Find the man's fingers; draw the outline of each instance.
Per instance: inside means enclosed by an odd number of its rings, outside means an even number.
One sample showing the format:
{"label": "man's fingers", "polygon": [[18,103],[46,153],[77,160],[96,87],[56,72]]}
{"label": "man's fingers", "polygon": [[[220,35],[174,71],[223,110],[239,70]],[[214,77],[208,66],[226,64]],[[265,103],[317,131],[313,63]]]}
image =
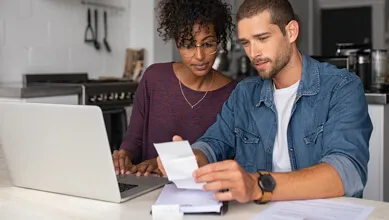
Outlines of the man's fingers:
{"label": "man's fingers", "polygon": [[234,170],[239,169],[239,166],[236,161],[232,160],[227,160],[229,161],[225,161],[214,163],[208,164],[204,166],[201,167],[195,171],[194,170],[193,177],[196,179],[204,175],[215,172],[229,170]]}
{"label": "man's fingers", "polygon": [[219,201],[229,201],[234,200],[234,198],[232,192],[228,191],[224,192],[219,192],[214,194],[214,198]]}
{"label": "man's fingers", "polygon": [[234,187],[234,183],[230,181],[226,180],[221,180],[223,181],[216,181],[205,184],[203,188],[206,191],[217,191],[229,189],[233,187]]}
{"label": "man's fingers", "polygon": [[182,137],[178,136],[179,135],[175,135],[174,137],[173,135],[173,141],[183,141]]}
{"label": "man's fingers", "polygon": [[194,180],[198,183],[206,183],[210,182],[219,181],[234,180],[235,178],[233,177],[237,176],[236,172],[228,170],[224,170],[224,171],[211,172],[203,175],[201,176],[199,176]]}

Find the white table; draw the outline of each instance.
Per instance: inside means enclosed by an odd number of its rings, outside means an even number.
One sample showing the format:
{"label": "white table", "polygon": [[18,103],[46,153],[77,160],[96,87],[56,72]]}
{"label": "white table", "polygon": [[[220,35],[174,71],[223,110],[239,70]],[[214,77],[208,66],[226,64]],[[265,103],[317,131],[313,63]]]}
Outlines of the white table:
{"label": "white table", "polygon": [[[11,186],[5,165],[0,151],[0,220],[34,219],[41,220],[97,220],[111,220],[152,219],[150,212],[151,205],[155,202],[160,190],[155,191],[121,204],[117,204],[56,194],[24,189]],[[231,203],[227,214],[223,217],[210,215],[198,216],[185,216],[184,219],[207,219],[244,220],[250,218],[268,207],[268,205],[245,204]],[[378,202],[374,201],[349,198],[337,198],[336,200],[351,202],[357,204],[367,205],[376,207],[374,211],[369,217],[369,219],[389,219],[389,203]]]}

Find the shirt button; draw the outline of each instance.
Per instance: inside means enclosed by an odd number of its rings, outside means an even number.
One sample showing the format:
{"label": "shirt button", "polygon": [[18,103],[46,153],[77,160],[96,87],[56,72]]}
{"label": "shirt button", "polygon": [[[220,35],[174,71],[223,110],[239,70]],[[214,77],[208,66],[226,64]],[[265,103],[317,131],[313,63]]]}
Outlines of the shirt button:
{"label": "shirt button", "polygon": [[244,140],[247,141],[248,139],[247,135],[246,137],[245,135]]}
{"label": "shirt button", "polygon": [[292,148],[291,146],[290,151],[293,152],[294,150],[293,146]]}
{"label": "shirt button", "polygon": [[266,151],[267,153],[271,153],[271,149],[270,148],[266,148]]}

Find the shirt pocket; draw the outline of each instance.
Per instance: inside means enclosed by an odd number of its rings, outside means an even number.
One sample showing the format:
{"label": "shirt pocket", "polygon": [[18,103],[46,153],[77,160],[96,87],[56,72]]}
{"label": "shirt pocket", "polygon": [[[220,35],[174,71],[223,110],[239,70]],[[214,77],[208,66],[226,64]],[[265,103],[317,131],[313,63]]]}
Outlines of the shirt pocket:
{"label": "shirt pocket", "polygon": [[317,128],[313,131],[308,134],[304,137],[304,141],[307,146],[313,146],[319,143],[318,140],[320,139],[321,135],[323,132],[324,128],[324,124],[320,124],[322,125],[317,126]]}
{"label": "shirt pocket", "polygon": [[306,146],[306,150],[304,154],[305,159],[310,161],[310,164],[315,164],[319,162],[322,157],[322,152],[323,146],[322,148],[324,124],[322,124],[318,126],[314,130],[304,137],[304,141]]}
{"label": "shirt pocket", "polygon": [[234,132],[235,132],[237,145],[236,146],[236,155],[235,159],[239,164],[239,165],[243,168],[248,172],[255,172],[254,167],[255,169],[256,159],[256,151],[260,144],[260,136],[247,131],[241,128],[237,127],[235,127]]}

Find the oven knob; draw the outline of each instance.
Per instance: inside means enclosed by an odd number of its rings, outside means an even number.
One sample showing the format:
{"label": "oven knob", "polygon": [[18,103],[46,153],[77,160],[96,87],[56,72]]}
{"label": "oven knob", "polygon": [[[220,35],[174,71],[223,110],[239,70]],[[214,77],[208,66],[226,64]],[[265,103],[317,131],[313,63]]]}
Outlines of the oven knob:
{"label": "oven knob", "polygon": [[119,96],[119,94],[117,93],[114,94],[114,99],[117,100]]}
{"label": "oven knob", "polygon": [[96,102],[97,97],[95,96],[90,96],[89,99],[89,101],[93,103]]}
{"label": "oven knob", "polygon": [[100,94],[97,98],[97,102],[98,101],[100,102],[104,100],[104,94]]}
{"label": "oven knob", "polygon": [[108,95],[108,100],[114,100],[115,96],[115,94],[114,93],[110,93],[109,97]]}
{"label": "oven knob", "polygon": [[126,99],[131,99],[132,95],[131,91],[130,93],[129,91],[126,95]]}
{"label": "oven knob", "polygon": [[123,92],[121,93],[120,94],[119,99],[122,100],[125,98],[125,93]]}

